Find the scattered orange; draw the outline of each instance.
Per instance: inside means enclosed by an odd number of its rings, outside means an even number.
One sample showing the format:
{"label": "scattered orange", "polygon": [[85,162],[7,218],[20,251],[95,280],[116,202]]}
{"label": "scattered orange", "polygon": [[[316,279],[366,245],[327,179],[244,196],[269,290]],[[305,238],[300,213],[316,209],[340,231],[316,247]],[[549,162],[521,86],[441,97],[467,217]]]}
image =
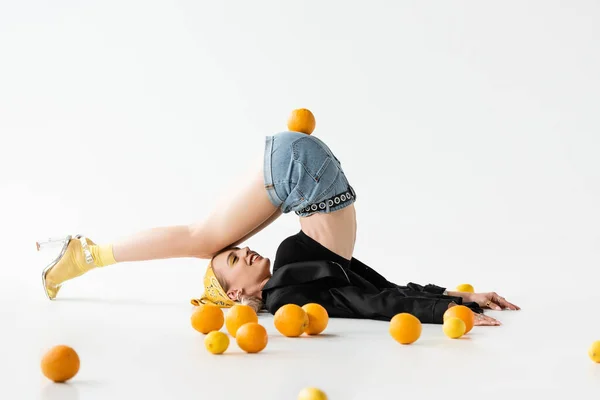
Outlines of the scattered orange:
{"label": "scattered orange", "polygon": [[597,363],[600,363],[600,341],[595,341],[590,348],[588,352],[588,354],[591,360]]}
{"label": "scattered orange", "polygon": [[466,330],[466,326],[463,320],[459,318],[455,317],[449,317],[444,321],[443,328],[443,332],[450,338],[455,339],[459,338],[464,335]]}
{"label": "scattered orange", "polygon": [[468,284],[461,284],[456,287],[456,289],[457,291],[462,292],[474,293],[474,288],[472,285]]}
{"label": "scattered orange", "polygon": [[314,131],[316,124],[315,118],[311,111],[304,108],[293,110],[288,120],[287,124],[289,131],[301,132],[310,135]]}
{"label": "scattered orange", "polygon": [[453,317],[457,317],[463,320],[465,324],[466,328],[465,334],[469,332],[473,328],[474,324],[474,315],[473,311],[469,308],[463,305],[458,305],[450,308],[444,313],[443,317],[444,321],[448,318]]}
{"label": "scattered orange", "polygon": [[236,337],[236,333],[239,327],[247,323],[251,322],[258,323],[258,318],[256,312],[250,306],[246,305],[236,304],[229,310],[225,318],[225,324],[227,330],[231,336]]}
{"label": "scattered orange", "polygon": [[324,331],[328,324],[329,317],[327,312],[325,308],[318,304],[314,303],[310,303],[303,306],[302,308],[308,316],[309,322],[307,327],[304,332],[310,335],[315,335],[319,334]]}
{"label": "scattered orange", "polygon": [[298,396],[298,400],[328,400],[327,396],[324,392],[319,389],[311,387],[303,389]]}
{"label": "scattered orange", "polygon": [[308,326],[309,322],[309,318],[304,309],[297,305],[293,304],[287,304],[278,309],[274,316],[274,324],[277,330],[282,334],[288,337],[298,337],[303,333]]}
{"label": "scattered orange", "polygon": [[70,347],[63,345],[58,345],[49,350],[42,358],[41,365],[42,373],[49,379],[55,382],[64,382],[74,377],[80,369],[80,360],[78,354]]}
{"label": "scattered orange", "polygon": [[243,325],[237,330],[236,342],[241,349],[249,353],[257,353],[263,350],[266,346],[268,342],[268,337],[266,329],[258,323],[251,322]]}
{"label": "scattered orange", "polygon": [[192,312],[191,321],[192,327],[196,330],[204,334],[207,334],[212,331],[217,331],[221,329],[224,323],[224,316],[222,310],[218,306],[211,304],[201,304]]}
{"label": "scattered orange", "polygon": [[218,331],[212,331],[205,337],[204,342],[205,346],[208,351],[214,354],[221,354],[226,351],[230,343],[229,338],[225,333]]}
{"label": "scattered orange", "polygon": [[420,337],[422,329],[422,325],[419,319],[412,315],[407,313],[400,313],[393,317],[390,322],[389,331],[392,337],[401,344],[410,344],[416,341]]}

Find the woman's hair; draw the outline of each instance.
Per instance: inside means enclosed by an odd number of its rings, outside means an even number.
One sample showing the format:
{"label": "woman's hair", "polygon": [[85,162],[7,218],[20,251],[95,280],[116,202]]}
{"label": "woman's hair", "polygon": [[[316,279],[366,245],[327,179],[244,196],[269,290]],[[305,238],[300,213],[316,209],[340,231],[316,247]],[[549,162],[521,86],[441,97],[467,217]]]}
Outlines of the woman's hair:
{"label": "woman's hair", "polygon": [[264,304],[261,298],[259,298],[255,296],[241,295],[239,301],[239,303],[250,306],[256,313],[259,313],[263,308]]}

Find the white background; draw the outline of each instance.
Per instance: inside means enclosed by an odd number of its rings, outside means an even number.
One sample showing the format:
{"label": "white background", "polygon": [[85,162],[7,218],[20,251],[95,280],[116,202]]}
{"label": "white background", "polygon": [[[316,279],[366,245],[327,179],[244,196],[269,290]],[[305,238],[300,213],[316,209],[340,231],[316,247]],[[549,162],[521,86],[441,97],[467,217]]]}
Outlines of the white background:
{"label": "white background", "polygon": [[[38,277],[49,256],[35,254],[36,239],[80,232],[104,244],[153,226],[189,223],[203,219],[250,160],[261,156],[265,136],[284,130],[290,110],[304,106],[314,112],[317,122],[315,134],[333,148],[357,193],[358,237],[355,256],[398,283],[412,281],[452,287],[467,281],[480,290],[495,290],[524,307],[518,326],[526,320],[549,324],[549,319],[525,314],[560,307],[578,312],[583,347],[573,351],[584,358],[587,344],[600,337],[599,325],[590,319],[597,301],[600,253],[600,118],[600,3],[593,1],[448,2],[386,1],[105,1],[1,1],[0,12],[0,245],[4,259],[0,263],[0,315],[8,327],[3,372],[30,389],[29,377],[41,382],[37,366],[18,361],[18,342],[36,364],[43,349],[57,341],[82,341],[87,337],[65,329],[92,309],[107,327],[154,304],[165,319],[170,307],[183,314],[187,335],[187,301],[200,293],[203,260],[168,260],[118,266],[89,274],[62,288],[62,302],[46,303]],[[287,214],[247,243],[266,256],[273,256],[280,241],[300,229],[295,217]],[[20,374],[17,364],[31,372]]]}

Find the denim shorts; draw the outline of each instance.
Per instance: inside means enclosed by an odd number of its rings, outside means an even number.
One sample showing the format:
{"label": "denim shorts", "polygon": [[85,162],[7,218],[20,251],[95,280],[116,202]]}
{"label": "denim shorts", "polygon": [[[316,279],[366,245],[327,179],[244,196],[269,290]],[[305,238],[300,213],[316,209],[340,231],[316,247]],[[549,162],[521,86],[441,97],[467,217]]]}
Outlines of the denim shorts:
{"label": "denim shorts", "polygon": [[294,212],[303,218],[318,212],[323,213],[330,213],[348,206],[355,202],[356,195],[353,189],[349,184],[339,161],[325,143],[314,136],[296,132],[282,132],[272,136],[267,136],[264,157],[264,182],[270,201],[284,213]]}

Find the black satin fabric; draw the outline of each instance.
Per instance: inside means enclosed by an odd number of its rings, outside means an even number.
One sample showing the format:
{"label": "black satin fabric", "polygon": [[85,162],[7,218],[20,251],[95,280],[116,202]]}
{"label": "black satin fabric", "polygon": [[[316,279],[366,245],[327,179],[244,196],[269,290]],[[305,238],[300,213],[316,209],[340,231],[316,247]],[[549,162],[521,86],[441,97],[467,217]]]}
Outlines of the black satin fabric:
{"label": "black satin fabric", "polygon": [[[424,285],[409,283],[405,286],[398,285],[389,281],[373,269],[355,258],[348,260],[332,252],[308,236],[301,230],[299,233],[286,239],[279,246],[273,268],[273,275],[263,289],[262,296],[268,311],[274,314],[281,306],[292,303],[301,306],[308,303],[317,303],[324,306],[331,318],[356,318],[380,320],[389,320],[396,314],[405,312],[414,315],[423,323],[443,324],[443,315],[450,303],[463,304],[461,297],[444,296],[444,288],[432,284]],[[482,313],[481,308],[475,303],[463,303],[477,313]]]}

